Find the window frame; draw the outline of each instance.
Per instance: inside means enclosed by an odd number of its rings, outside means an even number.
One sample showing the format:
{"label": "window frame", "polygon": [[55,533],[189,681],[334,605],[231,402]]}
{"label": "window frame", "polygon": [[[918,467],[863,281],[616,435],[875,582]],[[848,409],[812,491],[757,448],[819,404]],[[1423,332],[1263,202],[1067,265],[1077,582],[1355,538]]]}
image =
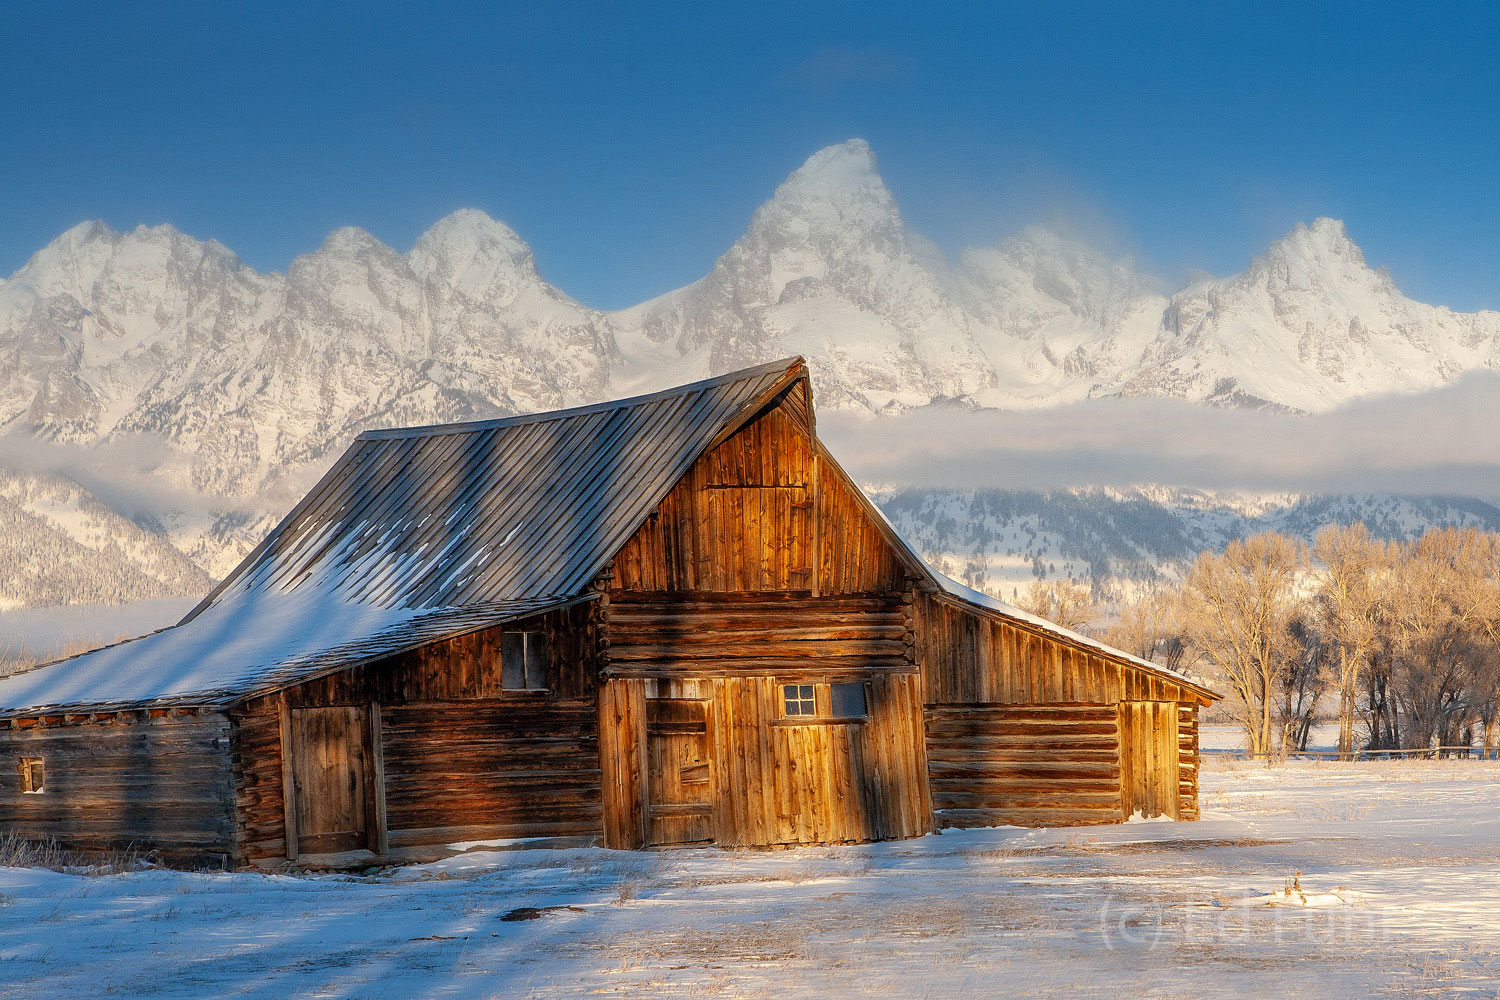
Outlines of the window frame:
{"label": "window frame", "polygon": [[[790,684],[778,681],[781,692],[781,718],[802,721],[820,717],[817,682],[807,684],[796,682]],[[796,711],[791,711],[794,704],[798,707]]]}
{"label": "window frame", "polygon": [[[500,679],[502,692],[521,694],[532,693],[545,693],[549,691],[550,646],[548,633],[542,629],[504,629],[501,636],[500,665]],[[507,663],[512,651],[512,639],[519,639],[521,687],[513,686],[509,683]],[[538,650],[534,660],[533,649]]]}
{"label": "window frame", "polygon": [[[869,721],[869,707],[870,701],[869,678],[864,676],[849,680],[822,679],[810,681],[788,681],[776,678],[778,696],[777,711],[774,723],[778,725],[839,725],[862,724]],[[835,714],[833,706],[833,687],[841,684],[858,684],[863,690],[864,713],[856,715],[848,714],[843,715]],[[799,689],[799,696],[795,699],[800,706],[812,701],[813,709],[811,714],[789,711],[791,701],[787,692],[793,688]],[[800,689],[812,688],[812,699],[800,696]]]}
{"label": "window frame", "polygon": [[[41,757],[21,757],[17,760],[22,794],[43,794],[46,789],[45,759]],[[38,776],[41,780],[37,781]]]}

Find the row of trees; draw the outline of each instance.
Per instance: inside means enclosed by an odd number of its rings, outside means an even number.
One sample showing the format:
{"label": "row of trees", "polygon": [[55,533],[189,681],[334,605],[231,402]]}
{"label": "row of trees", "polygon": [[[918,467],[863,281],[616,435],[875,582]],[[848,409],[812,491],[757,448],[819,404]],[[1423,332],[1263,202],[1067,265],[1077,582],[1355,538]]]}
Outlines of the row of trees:
{"label": "row of trees", "polygon": [[[1314,721],[1324,712],[1337,716],[1340,751],[1482,745],[1486,750],[1500,749],[1500,534],[1460,528],[1435,528],[1410,541],[1379,541],[1357,524],[1325,528],[1311,544],[1272,532],[1232,542],[1222,553],[1202,552],[1176,589],[1157,590],[1122,608],[1117,622],[1099,631],[1103,639],[1127,651],[1174,669],[1193,669],[1207,676],[1226,694],[1225,707],[1243,727],[1252,754],[1305,748]],[[1096,615],[1080,586],[1033,585],[1022,604],[1069,627],[1087,628]]]}

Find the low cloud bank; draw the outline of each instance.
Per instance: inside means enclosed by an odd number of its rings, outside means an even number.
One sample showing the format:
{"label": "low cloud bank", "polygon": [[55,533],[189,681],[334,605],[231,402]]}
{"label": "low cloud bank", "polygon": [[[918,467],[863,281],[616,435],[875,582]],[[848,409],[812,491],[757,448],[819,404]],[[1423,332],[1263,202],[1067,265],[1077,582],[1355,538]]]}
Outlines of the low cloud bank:
{"label": "low cloud bank", "polygon": [[860,481],[905,487],[1042,489],[1150,483],[1210,489],[1331,493],[1385,491],[1410,494],[1500,498],[1500,374],[1470,374],[1445,387],[1415,396],[1375,398],[1317,416],[1206,408],[1199,404],[1163,399],[1100,399],[1037,412],[970,411],[930,408],[891,418],[862,418],[840,413],[819,414],[820,432],[843,463]]}

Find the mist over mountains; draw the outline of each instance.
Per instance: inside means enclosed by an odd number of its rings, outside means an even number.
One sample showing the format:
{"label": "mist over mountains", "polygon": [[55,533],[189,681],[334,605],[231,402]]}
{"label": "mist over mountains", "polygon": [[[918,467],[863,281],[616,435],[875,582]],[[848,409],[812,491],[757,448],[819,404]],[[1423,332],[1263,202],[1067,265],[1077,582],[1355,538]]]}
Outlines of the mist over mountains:
{"label": "mist over mountains", "polygon": [[[1037,226],[951,261],[907,226],[861,139],[821,150],[784,182],[702,280],[631,308],[607,313],[584,306],[540,277],[530,248],[506,225],[472,209],[442,218],[405,254],[354,228],[339,229],[282,273],[257,273],[219,242],[198,240],[163,224],[122,234],[97,221],[70,228],[0,285],[0,461],[11,469],[2,483],[0,606],[197,593],[231,568],[359,431],[374,427],[474,419],[580,404],[656,388],[796,353],[810,359],[820,409],[870,420],[945,408],[1038,411],[1097,399],[1166,398],[1198,404],[1318,414],[1373,395],[1429,391],[1470,372],[1500,369],[1500,312],[1459,313],[1406,299],[1383,272],[1370,268],[1340,222],[1322,218],[1296,228],[1235,276],[1204,279],[1169,295],[1152,277],[1061,232]],[[1184,545],[1217,544],[1203,524],[1256,498],[1192,502],[1143,492],[1129,503],[1154,505],[1182,528],[1138,535],[1102,526],[1053,531],[1043,573],[1062,538],[1084,555],[1062,560],[1101,579],[1177,558]],[[907,488],[887,495],[889,510],[927,552],[987,565],[997,538],[1019,539],[1026,501],[994,501],[958,529],[939,532],[977,494]],[[1492,510],[1388,498],[1387,525],[1491,517]],[[1053,505],[1114,504],[1085,490],[1028,494]],[[1372,508],[1333,504],[1328,515]]]}

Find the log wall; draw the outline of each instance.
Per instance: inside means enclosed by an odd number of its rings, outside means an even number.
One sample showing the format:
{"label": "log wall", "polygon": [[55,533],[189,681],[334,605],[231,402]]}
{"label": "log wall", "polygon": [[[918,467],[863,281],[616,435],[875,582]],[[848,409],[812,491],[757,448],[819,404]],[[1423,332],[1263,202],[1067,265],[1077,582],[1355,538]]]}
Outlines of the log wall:
{"label": "log wall", "polygon": [[[1117,822],[1125,818],[1121,780],[1129,781],[1137,797],[1157,789],[1160,752],[1145,753],[1135,744],[1149,738],[1117,717],[1122,702],[1162,707],[1159,742],[1172,755],[1166,780],[1176,779],[1171,799],[1161,810],[1182,819],[1198,819],[1197,708],[1205,699],[1196,692],[1129,663],[1011,621],[930,595],[917,595],[914,604],[915,655],[922,668],[932,792],[940,825],[1066,825]],[[1176,728],[1165,726],[1168,711]]]}
{"label": "log wall", "polygon": [[[232,852],[233,790],[230,761],[230,727],[225,715],[215,714],[179,716],[125,713],[101,721],[52,724],[0,730],[0,831],[28,838],[51,838],[66,849],[99,850],[133,848],[156,851],[167,862],[223,864]],[[42,758],[45,772],[44,791],[39,794],[22,793],[18,762],[24,757]]]}
{"label": "log wall", "polygon": [[1088,825],[1120,822],[1122,818],[1117,712],[1114,706],[1102,704],[981,704],[929,706],[926,711],[927,750],[933,802],[938,826],[970,827],[1000,825],[1041,826]]}
{"label": "log wall", "polygon": [[1179,803],[1179,820],[1196,820],[1200,819],[1199,792],[1199,758],[1198,706],[1190,704],[1178,704]]}
{"label": "log wall", "polygon": [[[235,824],[240,861],[286,858],[285,768],[280,721],[282,699],[289,709],[335,705],[378,706],[380,755],[387,843],[394,850],[466,840],[543,836],[598,837],[601,833],[597,718],[594,697],[597,685],[595,605],[588,602],[500,628],[481,631],[306,682],[277,695],[248,702],[234,711]],[[502,688],[500,655],[505,631],[545,631],[548,635],[548,691],[507,691]]]}
{"label": "log wall", "polygon": [[454,841],[530,837],[598,837],[602,830],[600,806],[600,762],[595,704],[591,701],[537,701],[527,702],[486,700],[446,703],[419,703],[382,707],[382,731],[389,837],[392,848],[449,843]]}
{"label": "log wall", "polygon": [[818,598],[794,594],[674,594],[613,593],[602,611],[608,674],[657,677],[763,674],[816,667],[820,675],[831,676],[887,670],[914,670],[911,598],[907,593],[840,595]]}

